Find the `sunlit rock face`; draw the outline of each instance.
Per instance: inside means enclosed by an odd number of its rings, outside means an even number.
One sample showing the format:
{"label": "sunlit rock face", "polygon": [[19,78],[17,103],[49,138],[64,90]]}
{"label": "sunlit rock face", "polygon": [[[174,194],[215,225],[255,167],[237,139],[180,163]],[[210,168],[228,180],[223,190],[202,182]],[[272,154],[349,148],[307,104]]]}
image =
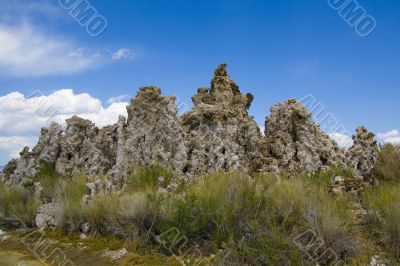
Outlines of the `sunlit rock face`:
{"label": "sunlit rock face", "polygon": [[181,172],[185,166],[186,160],[186,150],[183,139],[183,132],[180,124],[180,120],[177,113],[176,98],[172,96],[162,96],[160,88],[154,87],[143,87],[139,92],[136,97],[127,108],[128,112],[128,117],[125,129],[125,143],[124,160],[127,168],[140,165],[148,165],[160,163],[177,172]]}
{"label": "sunlit rock face", "polygon": [[367,130],[365,127],[360,127],[356,129],[356,133],[353,137],[354,145],[347,151],[346,156],[347,163],[350,169],[359,177],[364,179],[364,181],[372,181],[374,176],[374,172],[375,166],[377,162],[378,152],[377,141],[374,139],[375,135]]}
{"label": "sunlit rock face", "polygon": [[261,136],[260,131],[255,121],[248,115],[247,110],[251,106],[252,96],[249,94],[246,96],[241,93],[238,86],[231,80],[226,70],[226,65],[220,65],[216,70],[211,82],[211,89],[203,88],[199,89],[197,94],[192,97],[194,105],[193,109],[182,116],[182,124],[185,134],[184,138],[188,156],[188,160],[184,172],[192,174],[203,174],[211,171],[220,170],[237,169],[245,171],[249,171],[251,168],[252,161],[257,160],[260,155],[258,149],[261,142]]}
{"label": "sunlit rock face", "polygon": [[330,168],[334,166],[345,166],[345,160],[344,151],[324,132],[319,127],[312,119],[311,113],[299,102],[293,99],[283,103],[278,103],[271,108],[271,115],[266,119],[265,128],[265,141],[262,152],[270,159],[270,165],[264,165],[266,171],[278,170],[293,173],[299,173],[303,172],[312,173]]}
{"label": "sunlit rock face", "polygon": [[38,144],[30,151],[27,147],[22,151],[19,159],[10,161],[3,170],[0,177],[3,183],[10,185],[17,184],[35,175],[42,161],[52,164],[61,175],[67,175],[77,170],[104,180],[96,183],[96,190],[109,190],[122,188],[127,175],[138,166],[149,165],[159,163],[173,171],[179,176],[189,181],[207,173],[222,170],[236,169],[252,174],[262,172],[287,173],[316,172],[338,166],[343,167],[347,165],[359,175],[370,178],[376,161],[376,143],[373,139],[373,134],[362,128],[357,129],[353,147],[346,153],[312,121],[311,113],[298,101],[292,100],[274,105],[265,124],[265,137],[261,133],[259,127],[248,112],[254,97],[250,94],[243,94],[227,72],[226,64],[218,65],[212,78],[210,88],[200,88],[192,98],[194,108],[179,117],[176,102],[176,98],[172,96],[163,96],[159,88],[152,86],[141,88],[135,97],[127,107],[128,117],[120,116],[116,124],[99,129],[91,121],[74,116],[66,121],[67,126],[64,130],[58,123],[52,123],[49,128],[42,129]]}

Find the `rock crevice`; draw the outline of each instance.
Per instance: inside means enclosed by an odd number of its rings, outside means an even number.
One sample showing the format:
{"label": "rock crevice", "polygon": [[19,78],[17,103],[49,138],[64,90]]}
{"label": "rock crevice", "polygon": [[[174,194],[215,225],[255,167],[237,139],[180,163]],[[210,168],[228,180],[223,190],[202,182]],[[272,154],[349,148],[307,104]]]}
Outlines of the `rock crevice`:
{"label": "rock crevice", "polygon": [[42,161],[52,164],[60,174],[66,175],[76,170],[82,171],[91,176],[108,176],[107,188],[121,188],[127,174],[137,166],[159,163],[169,168],[179,175],[189,179],[214,171],[234,169],[251,173],[260,172],[283,172],[294,173],[307,172],[312,173],[338,166],[343,167],[347,166],[368,179],[372,178],[376,157],[376,143],[373,135],[364,128],[359,128],[354,139],[354,146],[346,153],[313,122],[310,112],[298,101],[292,100],[274,105],[271,109],[271,115],[265,119],[265,136],[262,135],[256,121],[247,113],[253,100],[253,95],[249,93],[245,95],[230,77],[225,63],[216,69],[209,88],[199,88],[197,94],[192,97],[193,109],[179,117],[175,97],[162,95],[160,89],[153,86],[141,88],[135,97],[127,107],[128,117],[120,116],[116,124],[99,129],[91,121],[74,116],[66,120],[67,126],[64,131],[58,123],[52,123],[49,128],[42,129],[38,144],[30,151],[26,147],[20,154],[20,159],[10,161],[1,174],[2,182],[9,185],[17,184],[34,175]]}

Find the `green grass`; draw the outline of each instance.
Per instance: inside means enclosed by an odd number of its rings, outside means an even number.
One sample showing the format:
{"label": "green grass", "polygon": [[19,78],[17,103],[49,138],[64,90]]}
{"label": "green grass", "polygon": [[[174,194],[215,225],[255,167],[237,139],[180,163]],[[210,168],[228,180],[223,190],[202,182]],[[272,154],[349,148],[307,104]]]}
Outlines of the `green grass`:
{"label": "green grass", "polygon": [[[140,167],[128,177],[126,189],[118,193],[98,195],[88,205],[82,198],[88,193],[86,185],[88,178],[82,174],[76,174],[71,177],[60,178],[52,172],[51,167],[43,169],[35,180],[40,180],[45,191],[46,198],[52,198],[59,208],[58,219],[63,230],[78,235],[82,224],[88,222],[90,226],[89,238],[94,239],[98,236],[110,239],[128,240],[137,243],[141,250],[153,250],[157,247],[168,256],[170,251],[177,253],[180,249],[179,245],[173,245],[174,236],[167,236],[167,242],[171,241],[172,248],[168,250],[157,242],[155,236],[160,236],[172,229],[177,229],[181,238],[187,241],[185,248],[201,254],[201,256],[211,258],[215,264],[239,265],[254,264],[279,265],[306,265],[304,253],[295,245],[294,238],[308,230],[312,230],[324,244],[325,249],[330,248],[344,261],[356,257],[360,248],[357,241],[359,235],[350,206],[354,199],[345,195],[333,197],[328,191],[328,186],[332,177],[339,175],[351,179],[353,173],[341,169],[337,169],[312,175],[278,179],[270,175],[259,175],[254,178],[239,172],[220,172],[209,175],[194,184],[184,186],[177,192],[164,195],[157,192],[159,176],[165,177],[164,187],[168,186],[174,175],[159,165],[148,167]],[[376,230],[390,240],[385,244],[400,248],[400,240],[397,236],[396,220],[400,219],[400,189],[394,190],[385,187],[378,191],[371,191],[364,194],[364,200],[368,206],[370,221],[374,221]],[[13,215],[15,211],[31,224],[38,202],[32,195],[32,191],[24,188],[0,188],[0,210],[4,217]],[[376,221],[386,221],[381,225]]]}
{"label": "green grass", "polygon": [[42,161],[39,168],[37,173],[32,177],[25,180],[22,184],[23,187],[33,193],[35,190],[34,184],[39,181],[42,188],[41,196],[41,200],[45,202],[50,202],[56,197],[57,189],[59,185],[61,180],[61,176],[56,172],[54,165],[51,164],[44,161]]}
{"label": "green grass", "polygon": [[6,226],[13,227],[15,226],[18,227],[22,225],[24,227],[33,227],[35,223],[35,214],[40,202],[38,199],[31,195],[31,193],[25,189],[21,187],[11,187],[11,188],[0,185],[0,223]]}
{"label": "green grass", "polygon": [[132,174],[127,178],[127,190],[129,193],[147,190],[156,191],[158,186],[158,180],[160,176],[164,177],[164,186],[167,187],[170,183],[173,177],[173,173],[168,170],[159,164],[156,164],[151,166],[145,167],[140,167],[134,170]]}
{"label": "green grass", "polygon": [[368,214],[368,225],[370,230],[377,238],[380,243],[390,248],[399,259],[400,257],[400,185],[385,185],[379,188],[371,188],[365,191],[363,194],[364,205],[366,206]]}
{"label": "green grass", "polygon": [[84,195],[87,194],[86,178],[83,174],[77,174],[70,179],[63,179],[57,187],[55,201],[58,206],[60,210],[60,223],[64,229],[70,232],[78,232],[80,224],[87,221],[87,212],[88,206],[84,203],[82,201]]}
{"label": "green grass", "polygon": [[299,177],[305,182],[307,186],[310,185],[314,185],[312,186],[327,188],[329,185],[332,179],[333,178],[337,176],[341,176],[345,178],[346,179],[351,179],[355,176],[351,170],[342,168],[343,167],[336,167],[326,171],[324,171],[312,174],[304,174]]}
{"label": "green grass", "polygon": [[202,243],[209,252],[214,254],[221,249],[230,250],[230,263],[245,264],[255,260],[262,254],[264,262],[269,265],[288,264],[288,257],[293,264],[301,264],[303,260],[293,243],[293,239],[298,234],[309,229],[313,230],[324,242],[327,248],[332,248],[342,260],[357,254],[356,232],[353,226],[353,215],[346,209],[347,199],[331,197],[327,191],[311,186],[307,186],[299,179],[284,179],[280,182],[260,176],[255,179],[251,179],[244,174],[234,173],[218,173],[207,177],[197,184],[190,187],[185,191],[184,196],[177,196],[163,202],[163,214],[156,224],[157,233],[162,233],[171,228],[178,228],[181,234],[188,238],[192,243]]}
{"label": "green grass", "polygon": [[378,161],[376,167],[377,174],[380,179],[384,181],[394,182],[398,182],[400,179],[400,146],[388,143],[381,147],[379,152]]}

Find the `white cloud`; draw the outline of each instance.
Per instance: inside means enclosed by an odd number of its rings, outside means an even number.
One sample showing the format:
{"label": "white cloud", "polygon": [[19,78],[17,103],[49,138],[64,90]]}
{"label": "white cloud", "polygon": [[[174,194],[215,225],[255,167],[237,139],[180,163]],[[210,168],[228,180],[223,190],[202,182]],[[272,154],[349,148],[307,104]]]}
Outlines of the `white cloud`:
{"label": "white cloud", "polygon": [[8,152],[9,155],[14,158],[17,158],[24,147],[28,146],[32,146],[36,144],[38,140],[37,138],[31,137],[16,136],[6,137],[0,136],[0,150],[4,150]]}
{"label": "white cloud", "polygon": [[9,157],[0,159],[0,166],[7,161],[18,154],[24,146],[32,146],[38,139],[41,128],[49,125],[51,121],[55,121],[64,125],[66,119],[74,115],[91,120],[99,127],[117,123],[119,115],[127,115],[126,107],[128,102],[115,102],[106,107],[102,105],[101,101],[86,93],[76,94],[70,89],[63,89],[54,92],[46,96],[38,92],[28,95],[24,95],[19,92],[13,92],[0,97],[0,152],[7,153]]}
{"label": "white cloud", "polygon": [[377,136],[378,140],[379,140],[383,143],[387,143],[400,144],[400,132],[397,130],[393,130],[386,133],[378,133]]}
{"label": "white cloud", "polygon": [[265,136],[265,127],[263,126],[261,126],[259,127],[261,132],[262,136]]}
{"label": "white cloud", "polygon": [[95,67],[99,65],[99,59],[94,54],[86,53],[81,47],[77,46],[65,39],[52,37],[39,31],[29,24],[25,24],[17,26],[0,25],[0,69],[3,75],[6,74],[10,76],[24,77],[41,76],[59,74],[69,74],[78,73]]}
{"label": "white cloud", "polygon": [[[33,77],[53,75],[63,75],[79,73],[107,65],[113,61],[124,59],[133,59],[137,55],[130,49],[124,47],[112,52],[105,48],[93,49],[88,47],[65,35],[65,32],[60,32],[52,25],[76,24],[71,15],[52,0],[5,0],[7,1],[0,1],[0,76],[9,77]],[[82,31],[86,30],[82,27]]]}
{"label": "white cloud", "polygon": [[109,98],[107,102],[108,104],[119,103],[125,101],[123,100],[128,100],[130,96],[126,94],[124,95],[122,95],[114,97]]}
{"label": "white cloud", "polygon": [[349,148],[353,145],[354,141],[353,143],[352,137],[350,137],[350,136],[335,132],[331,133],[329,133],[330,138],[337,142],[337,143],[339,146],[340,147],[348,149]]}
{"label": "white cloud", "polygon": [[113,60],[130,59],[134,58],[134,54],[130,49],[124,48],[120,48],[115,52],[111,54],[111,56]]}

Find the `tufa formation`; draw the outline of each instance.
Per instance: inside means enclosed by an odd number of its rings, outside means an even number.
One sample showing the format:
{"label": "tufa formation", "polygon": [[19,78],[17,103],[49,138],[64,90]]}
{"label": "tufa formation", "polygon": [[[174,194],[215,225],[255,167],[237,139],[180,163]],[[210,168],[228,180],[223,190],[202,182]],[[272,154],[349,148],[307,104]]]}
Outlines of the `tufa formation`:
{"label": "tufa formation", "polygon": [[316,172],[334,167],[349,167],[367,181],[372,180],[376,159],[376,144],[373,134],[360,127],[354,137],[354,145],[347,153],[342,149],[312,121],[311,113],[299,102],[295,100],[279,103],[271,108],[271,114],[266,120],[264,137],[253,118],[247,113],[254,98],[251,94],[243,95],[238,86],[230,77],[226,69],[226,64],[222,64],[216,69],[209,88],[200,88],[192,98],[194,106],[189,112],[179,116],[176,104],[176,98],[172,96],[162,96],[160,89],[154,86],[141,88],[127,109],[128,118],[120,116],[116,124],[99,129],[90,121],[75,116],[66,120],[67,126],[64,131],[58,123],[52,123],[49,128],[42,129],[38,144],[31,151],[24,147],[19,159],[10,161],[1,174],[1,181],[7,185],[16,185],[36,174],[41,163],[46,162],[54,166],[58,173],[65,176],[76,170],[82,171],[91,176],[106,176],[106,182],[97,182],[91,185],[91,191],[120,189],[124,184],[125,177],[138,166],[160,163],[188,182],[197,177],[214,171],[236,169],[252,174],[261,172],[286,173]]}

